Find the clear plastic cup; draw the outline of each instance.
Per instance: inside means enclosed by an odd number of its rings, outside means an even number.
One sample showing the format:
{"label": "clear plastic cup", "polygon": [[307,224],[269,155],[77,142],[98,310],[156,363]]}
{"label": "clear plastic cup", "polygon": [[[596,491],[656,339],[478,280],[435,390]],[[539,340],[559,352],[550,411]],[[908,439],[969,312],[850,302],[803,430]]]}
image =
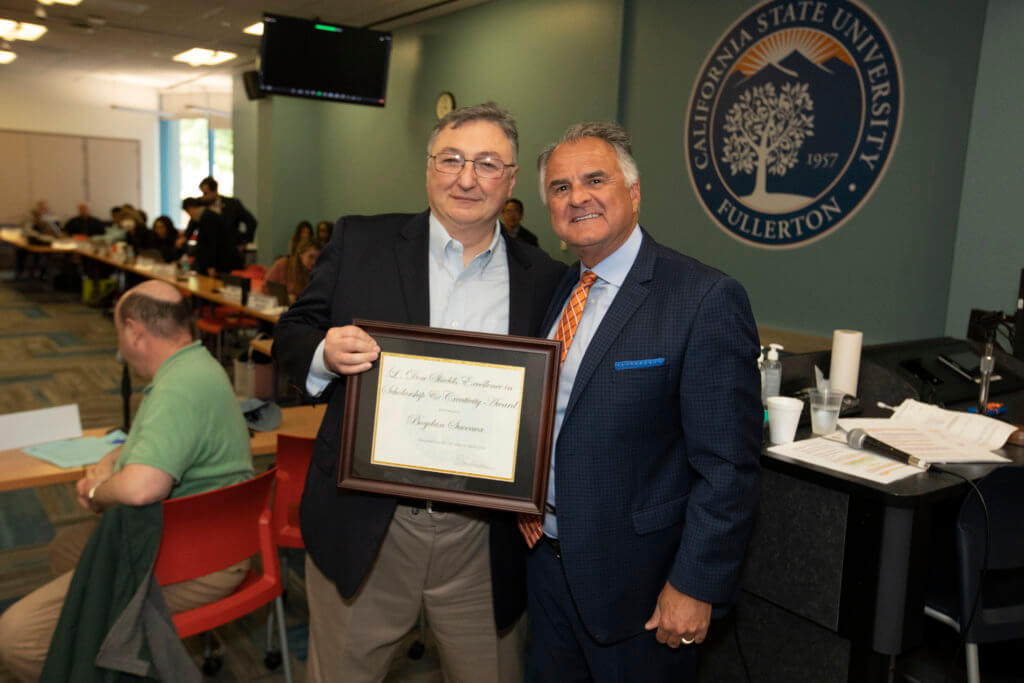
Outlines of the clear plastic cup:
{"label": "clear plastic cup", "polygon": [[828,391],[822,391],[812,388],[809,392],[811,422],[812,432],[817,435],[826,435],[836,431],[838,418],[844,394],[840,392]]}

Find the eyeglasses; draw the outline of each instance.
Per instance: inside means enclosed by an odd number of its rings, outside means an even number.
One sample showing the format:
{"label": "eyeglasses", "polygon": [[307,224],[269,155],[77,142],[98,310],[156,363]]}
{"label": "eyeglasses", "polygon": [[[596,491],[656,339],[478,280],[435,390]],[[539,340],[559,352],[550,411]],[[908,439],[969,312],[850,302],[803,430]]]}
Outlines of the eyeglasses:
{"label": "eyeglasses", "polygon": [[448,152],[444,152],[427,156],[432,162],[433,168],[440,173],[449,174],[460,174],[467,163],[472,163],[475,175],[480,178],[496,179],[503,176],[506,168],[514,167],[518,164],[505,164],[500,157],[485,156],[470,160],[465,158],[460,153]]}

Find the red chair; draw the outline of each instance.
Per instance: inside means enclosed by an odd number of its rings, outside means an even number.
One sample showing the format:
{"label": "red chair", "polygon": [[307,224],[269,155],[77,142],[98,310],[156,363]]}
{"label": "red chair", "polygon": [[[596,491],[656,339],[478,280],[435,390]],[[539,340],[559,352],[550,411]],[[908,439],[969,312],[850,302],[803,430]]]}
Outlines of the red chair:
{"label": "red chair", "polygon": [[[163,503],[163,531],[153,573],[162,586],[203,576],[231,566],[258,553],[263,567],[260,572],[251,570],[232,594],[207,605],[173,615],[175,627],[182,638],[213,629],[247,614],[279,598],[282,590],[281,574],[271,521],[270,494],[277,472],[276,468],[239,484],[195,495],[168,500]],[[277,602],[287,682],[292,681],[283,624],[283,611]]]}
{"label": "red chair", "polygon": [[264,279],[267,268],[265,266],[256,264],[249,264],[244,269],[238,270],[234,270],[231,274],[240,276],[259,279]]}
{"label": "red chair", "polygon": [[[202,334],[210,334],[216,338],[215,347],[215,356],[219,362],[224,362],[222,356],[223,336],[226,331],[248,329],[256,330],[261,320],[243,315],[236,306],[225,305],[209,306],[205,313],[200,312],[196,321],[196,328]],[[232,271],[232,275],[237,275],[241,277],[251,277],[250,273],[241,270]]]}
{"label": "red chair", "polygon": [[[276,468],[277,476],[272,511],[272,524],[278,548],[304,548],[299,524],[299,506],[309,466],[312,458],[314,439],[305,437],[283,435],[279,434],[277,438]],[[276,668],[283,659],[287,660],[287,648],[284,655],[273,647],[274,613],[278,616],[280,637],[284,645],[283,610],[283,598],[279,595],[275,600],[275,611],[268,613],[265,664],[270,669]],[[283,583],[287,585],[287,558],[283,555],[281,560]]]}

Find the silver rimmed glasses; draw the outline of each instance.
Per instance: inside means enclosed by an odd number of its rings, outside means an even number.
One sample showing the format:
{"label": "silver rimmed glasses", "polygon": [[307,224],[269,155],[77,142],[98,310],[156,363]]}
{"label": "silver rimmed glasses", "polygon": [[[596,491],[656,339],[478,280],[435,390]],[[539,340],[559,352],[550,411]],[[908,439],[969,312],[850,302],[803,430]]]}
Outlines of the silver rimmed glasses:
{"label": "silver rimmed glasses", "polygon": [[462,155],[456,152],[440,152],[440,153],[428,156],[433,168],[440,173],[449,174],[460,174],[467,163],[472,163],[475,175],[480,178],[496,179],[503,176],[506,168],[515,167],[517,164],[506,164],[500,157],[489,155],[480,156],[474,159],[467,159]]}

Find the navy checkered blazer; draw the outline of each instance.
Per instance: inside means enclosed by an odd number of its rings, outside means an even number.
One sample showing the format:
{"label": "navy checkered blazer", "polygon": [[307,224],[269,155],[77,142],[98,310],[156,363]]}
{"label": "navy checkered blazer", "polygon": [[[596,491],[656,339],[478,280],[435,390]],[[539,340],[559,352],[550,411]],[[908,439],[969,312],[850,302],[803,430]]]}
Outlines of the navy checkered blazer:
{"label": "navy checkered blazer", "polygon": [[[733,601],[758,499],[762,411],[757,368],[758,338],[747,295],[739,282],[693,259],[657,244],[645,231],[638,257],[585,353],[571,393],[556,449],[556,483],[559,536],[567,579],[584,624],[599,642],[612,642],[641,632],[666,581],[687,595],[720,606]],[[551,327],[579,277],[579,267],[570,268],[557,289],[543,329]]]}

